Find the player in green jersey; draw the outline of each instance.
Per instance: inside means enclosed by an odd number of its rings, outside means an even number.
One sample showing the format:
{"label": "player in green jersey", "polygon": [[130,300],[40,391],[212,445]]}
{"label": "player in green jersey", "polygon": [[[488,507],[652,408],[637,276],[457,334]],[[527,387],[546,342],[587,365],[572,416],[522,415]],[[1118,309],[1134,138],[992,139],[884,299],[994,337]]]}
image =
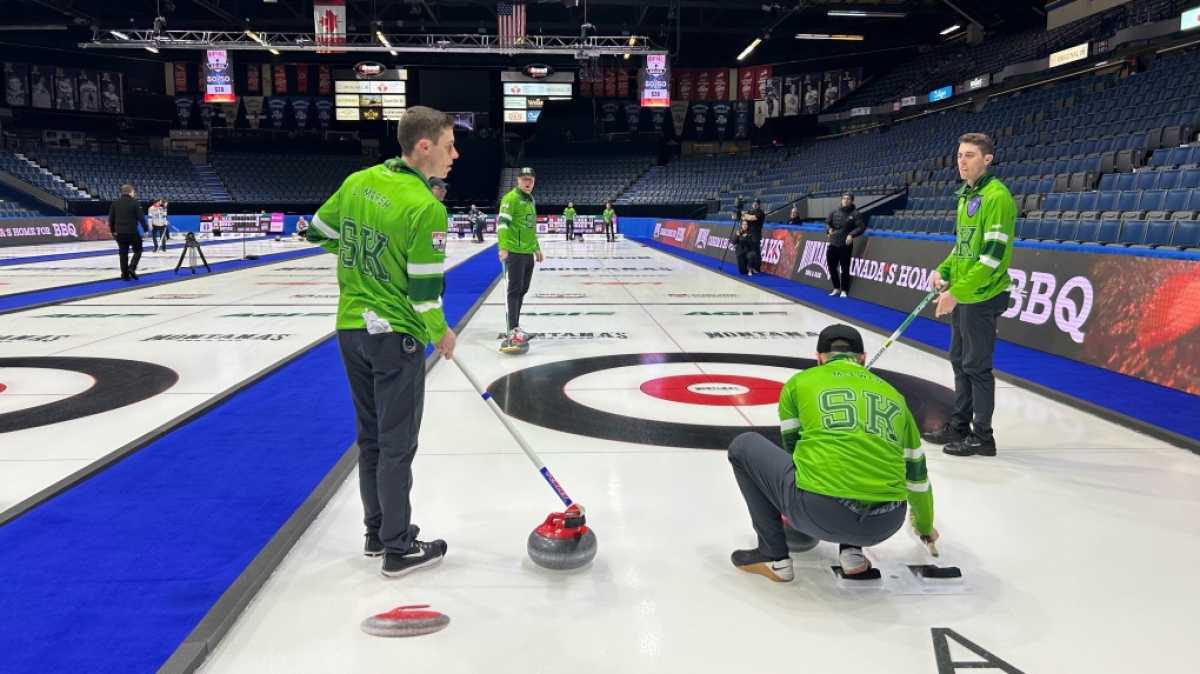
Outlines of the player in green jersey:
{"label": "player in green jersey", "polygon": [[577,214],[573,202],[569,202],[566,208],[563,212],[562,217],[564,218],[566,230],[566,241],[573,241],[575,237],[574,224]]}
{"label": "player in green jersey", "polygon": [[936,316],[950,315],[952,330],[950,357],[955,378],[955,411],[946,426],[924,436],[928,442],[945,445],[944,453],[957,456],[995,456],[996,448],[992,426],[995,395],[995,379],[992,371],[998,319],[1009,307],[1011,282],[1008,273],[1013,247],[1017,209],[1007,186],[986,172],[994,157],[994,144],[988,136],[976,132],[961,136],[957,156],[960,175],[965,182],[958,192],[955,248],[930,276],[930,285],[942,291],[937,300]]}
{"label": "player in green jersey", "polygon": [[607,242],[615,242],[615,219],[616,215],[610,200],[606,204],[602,216],[606,238]]}
{"label": "player in green jersey", "polygon": [[428,181],[430,177],[445,178],[456,158],[452,117],[429,107],[410,107],[399,125],[398,138],[403,156],[351,174],[314,216],[306,238],[338,256],[337,275],[340,291],[336,324],[338,340],[355,407],[360,486],[366,530],[365,555],[383,558],[381,573],[392,578],[440,561],[448,548],[443,540],[420,541],[411,514],[412,467],[423,410],[426,343],[433,343],[444,358],[453,357],[456,336],[446,323],[441,299],[447,232],[447,211],[431,192]]}
{"label": "player in green jersey", "polygon": [[524,297],[529,289],[535,264],[544,261],[537,235],[537,222],[536,203],[532,195],[536,180],[534,169],[527,167],[520,169],[516,186],[503,197],[500,203],[497,226],[500,259],[504,265],[507,282],[507,334],[500,346],[501,353],[524,353],[528,348],[528,335],[520,327],[520,316]]}
{"label": "player in green jersey", "polygon": [[914,527],[925,543],[936,541],[937,533],[933,526],[933,498],[917,426],[903,396],[882,379],[866,369],[862,336],[848,325],[829,325],[818,335],[818,366],[795,374],[782,389],[778,409],[784,450],[756,432],[736,437],[727,452],[758,537],[758,547],[734,552],[731,559],[737,568],[786,583],[794,578],[781,516],[786,516],[793,529],[814,539],[838,543],[840,562],[845,576],[859,575],[872,568],[862,548],[879,544],[893,535],[904,524],[907,507],[912,506]]}

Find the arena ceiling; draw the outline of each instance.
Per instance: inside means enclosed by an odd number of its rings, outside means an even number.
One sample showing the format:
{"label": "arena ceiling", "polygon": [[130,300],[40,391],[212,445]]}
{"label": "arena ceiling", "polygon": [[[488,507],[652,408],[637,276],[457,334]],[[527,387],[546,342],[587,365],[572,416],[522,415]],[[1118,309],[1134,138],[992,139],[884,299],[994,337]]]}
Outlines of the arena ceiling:
{"label": "arena ceiling", "polygon": [[[899,47],[937,43],[945,38],[938,33],[952,25],[979,24],[989,30],[1016,30],[1044,24],[1043,0],[725,0],[529,0],[528,30],[531,34],[578,35],[584,23],[592,23],[596,35],[643,34],[675,55],[676,66],[729,65],[750,40],[767,34],[768,39],[747,62],[757,63],[827,58],[846,54],[882,54]],[[312,0],[7,0],[0,39],[11,38],[15,32],[63,42],[85,40],[93,29],[150,28],[159,15],[170,30],[221,30],[312,31]],[[496,2],[492,0],[346,0],[349,32],[424,33],[496,33]],[[863,35],[862,42],[832,42],[795,39],[797,33]]]}

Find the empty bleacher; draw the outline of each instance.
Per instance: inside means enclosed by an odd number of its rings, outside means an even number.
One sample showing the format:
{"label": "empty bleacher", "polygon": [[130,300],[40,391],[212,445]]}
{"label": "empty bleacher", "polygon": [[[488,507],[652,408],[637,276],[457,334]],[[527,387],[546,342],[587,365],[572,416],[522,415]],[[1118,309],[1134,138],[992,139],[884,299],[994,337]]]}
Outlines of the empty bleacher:
{"label": "empty bleacher", "polygon": [[[550,204],[565,204],[572,201],[577,204],[600,205],[609,200],[616,200],[619,194],[656,163],[654,157],[642,155],[612,157],[538,158],[528,160],[522,165],[534,167],[537,175],[537,182],[534,195],[539,202]],[[502,172],[498,189],[497,200],[514,187],[519,168],[506,168]]]}
{"label": "empty bleacher", "polygon": [[337,190],[348,175],[365,167],[368,162],[358,155],[256,154],[242,153],[214,153],[209,156],[209,162],[216,171],[229,195],[236,201],[263,203],[321,203]]}

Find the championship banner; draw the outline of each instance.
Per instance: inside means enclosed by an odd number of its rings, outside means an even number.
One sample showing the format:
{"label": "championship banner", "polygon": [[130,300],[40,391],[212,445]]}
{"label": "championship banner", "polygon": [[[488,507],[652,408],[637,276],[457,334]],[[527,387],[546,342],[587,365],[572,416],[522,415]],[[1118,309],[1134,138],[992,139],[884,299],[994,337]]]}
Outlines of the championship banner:
{"label": "championship banner", "polygon": [[666,110],[659,108],[653,108],[651,111],[651,121],[654,132],[658,137],[664,134],[664,130],[666,118]]}
{"label": "championship banner", "polygon": [[86,112],[100,112],[100,93],[97,75],[94,71],[88,71],[84,70],[79,72],[78,78],[79,110]]}
{"label": "championship banner", "polygon": [[[344,0],[319,0],[313,4],[315,42],[318,47],[335,47],[346,44],[346,10]],[[318,49],[316,53],[340,53],[335,49]]]}
{"label": "championship banner", "polygon": [[5,103],[10,106],[29,106],[28,88],[29,68],[26,64],[10,63],[5,62],[4,66],[5,82]]}
{"label": "championship banner", "polygon": [[286,119],[286,112],[288,105],[287,99],[282,97],[269,97],[266,102],[269,117],[271,121],[271,125],[276,129],[283,129]]}
{"label": "championship banner", "polygon": [[252,129],[258,129],[263,118],[264,102],[264,97],[260,96],[246,96],[242,99],[246,109],[247,121]]}
{"label": "championship banner", "polygon": [[675,98],[684,101],[692,100],[696,98],[694,89],[695,75],[695,71],[688,69],[680,69],[675,72],[677,86]]}
{"label": "championship banner", "polygon": [[206,50],[206,57],[203,68],[204,82],[203,102],[208,103],[232,103],[236,101],[234,86],[232,66],[228,51],[224,50]]}
{"label": "championship banner", "polygon": [[707,126],[710,107],[708,103],[697,103],[692,105],[691,110],[691,118],[696,140],[702,140],[706,137],[705,133]]}
{"label": "championship banner", "polygon": [[802,109],[804,114],[817,114],[820,110],[820,83],[819,78],[810,74],[803,75],[803,84]]}
{"label": "championship banner", "polygon": [[278,96],[282,96],[288,93],[286,66],[282,64],[275,64],[272,69],[273,73],[273,93]]}
{"label": "championship banner", "polygon": [[729,81],[729,70],[724,68],[712,69],[711,76],[712,95],[713,100],[722,101],[726,101],[730,100]]}
{"label": "championship banner", "polygon": [[297,129],[303,130],[308,128],[309,124],[310,110],[312,106],[312,101],[306,97],[293,97],[291,102],[294,122]]}
{"label": "championship banner", "polygon": [[190,97],[183,96],[175,98],[175,103],[178,126],[184,129],[190,128],[193,114],[194,100]]}
{"label": "championship banner", "polygon": [[676,100],[671,103],[670,108],[674,134],[678,138],[682,137],[684,132],[689,106],[688,100]]}
{"label": "championship banner", "polygon": [[821,110],[823,111],[829,108],[839,100],[841,96],[840,91],[840,80],[835,72],[826,72],[823,77],[822,84],[822,97]]}
{"label": "championship banner", "polygon": [[621,111],[621,107],[619,101],[605,101],[599,106],[600,114],[600,121],[605,132],[613,132],[622,130],[618,128],[618,116]]}
{"label": "championship banner", "polygon": [[211,129],[213,125],[213,121],[216,114],[216,111],[213,104],[207,103],[201,103],[198,108],[202,126],[206,129]]}
{"label": "championship banner", "polygon": [[726,140],[729,129],[730,117],[732,116],[733,106],[727,102],[714,103],[712,107],[717,136],[721,140]]}
{"label": "championship banner", "polygon": [[779,118],[782,114],[782,78],[778,77],[773,77],[766,80],[765,85],[766,88],[763,97],[767,104],[767,116],[770,118]]}
{"label": "championship banner", "polygon": [[627,125],[628,131],[635,134],[638,132],[640,126],[641,106],[636,102],[625,102],[623,106]]}
{"label": "championship banner", "polygon": [[247,93],[257,94],[261,92],[260,75],[259,64],[247,64],[246,73]]}
{"label": "championship banner", "polygon": [[319,128],[323,129],[327,129],[333,120],[334,110],[333,101],[327,98],[317,99],[315,103],[316,115]]}
{"label": "championship banner", "polygon": [[309,66],[305,64],[300,64],[296,66],[296,93],[301,94],[308,94],[308,76]]}
{"label": "championship banner", "polygon": [[225,122],[226,127],[232,129],[236,126],[239,107],[237,103],[225,104],[215,106],[218,114]]}
{"label": "championship banner", "polygon": [[617,90],[615,95],[619,98],[625,98],[630,96],[629,89],[629,81],[630,83],[629,73],[627,69],[623,67],[618,67],[616,74],[616,84]]}
{"label": "championship banner", "polygon": [[765,125],[768,111],[766,100],[756,100],[754,103],[754,124],[757,128],[761,128]]}
{"label": "championship banner", "polygon": [[7,218],[0,221],[0,247],[53,244],[81,241],[101,241],[113,239],[106,217],[80,217],[62,216],[60,217],[28,218]]}
{"label": "championship banner", "polygon": [[755,69],[755,73],[754,90],[752,98],[755,100],[765,99],[768,87],[768,80],[772,79],[773,67],[769,66],[760,66]]}
{"label": "championship banner", "polygon": [[696,75],[696,92],[695,99],[705,101],[711,100],[710,81],[710,70],[701,70]]}
{"label": "championship banner", "polygon": [[179,94],[184,94],[188,93],[188,86],[187,63],[177,62],[172,64],[174,93]]}
{"label": "championship banner", "polygon": [[740,68],[738,71],[738,100],[754,100],[754,87],[756,79],[756,68]]}
{"label": "championship banner", "polygon": [[[1031,247],[1015,246],[1008,275],[1012,280],[1010,306],[999,321],[999,336],[1005,340],[1200,396],[1200,261]],[[949,242],[866,236],[855,242],[851,270],[855,297],[906,312],[916,305],[927,291],[929,274],[948,256]],[[825,289],[830,287],[826,258],[827,241],[824,232],[770,227],[765,227],[761,250],[764,272]],[[661,221],[654,226],[654,240],[720,259],[729,224],[685,221]],[[933,319],[932,304],[921,315]]]}
{"label": "championship banner", "polygon": [[318,88],[317,93],[321,96],[328,96],[332,94],[332,85],[331,70],[329,66],[321,64],[318,68]]}
{"label": "championship banner", "polygon": [[607,97],[612,98],[617,96],[617,74],[615,68],[604,68],[604,95]]}

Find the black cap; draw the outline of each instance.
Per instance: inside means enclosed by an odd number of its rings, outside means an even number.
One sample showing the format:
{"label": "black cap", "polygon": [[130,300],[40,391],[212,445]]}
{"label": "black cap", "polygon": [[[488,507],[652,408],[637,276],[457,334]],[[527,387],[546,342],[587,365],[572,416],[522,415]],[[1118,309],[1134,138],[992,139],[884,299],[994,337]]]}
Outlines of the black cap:
{"label": "black cap", "polygon": [[823,329],[818,336],[817,353],[829,353],[832,349],[833,342],[843,340],[850,344],[849,351],[853,353],[864,353],[864,347],[862,337],[859,331],[851,326],[843,324],[833,324]]}
{"label": "black cap", "polygon": [[536,177],[534,169],[531,167],[524,167],[520,169],[518,176],[522,177]]}
{"label": "black cap", "polygon": [[449,185],[444,179],[437,177],[431,177],[428,181],[430,188],[440,187],[444,189],[448,189]]}

